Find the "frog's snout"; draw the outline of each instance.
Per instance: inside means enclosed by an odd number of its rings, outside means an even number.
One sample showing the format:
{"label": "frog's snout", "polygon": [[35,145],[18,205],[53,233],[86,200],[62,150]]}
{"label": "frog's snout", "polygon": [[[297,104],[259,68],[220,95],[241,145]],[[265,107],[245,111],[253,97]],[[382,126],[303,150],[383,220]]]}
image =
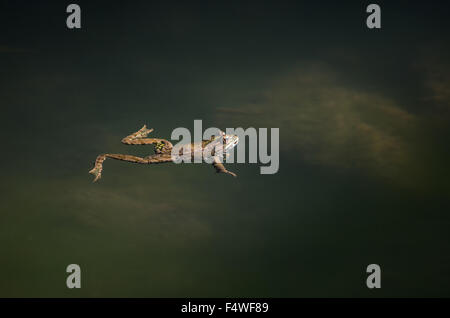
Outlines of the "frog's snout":
{"label": "frog's snout", "polygon": [[239,141],[239,139],[237,135],[228,135],[226,139],[225,140],[226,144],[225,145],[225,149],[224,147],[225,152],[227,152],[229,151],[237,145]]}

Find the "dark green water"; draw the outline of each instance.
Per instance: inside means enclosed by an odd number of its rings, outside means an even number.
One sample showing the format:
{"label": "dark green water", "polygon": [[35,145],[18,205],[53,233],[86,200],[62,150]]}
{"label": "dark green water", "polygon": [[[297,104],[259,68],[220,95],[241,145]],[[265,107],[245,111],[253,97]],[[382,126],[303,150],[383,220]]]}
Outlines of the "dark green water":
{"label": "dark green water", "polygon": [[[127,4],[77,2],[82,8],[82,30],[68,30],[65,25],[67,2],[32,3],[5,1],[0,5],[0,87],[2,154],[0,216],[0,297],[92,297],[257,296],[295,297],[450,296],[450,231],[449,140],[450,134],[450,63],[448,11],[443,1],[379,3],[382,9],[382,30],[370,30],[365,27],[365,2],[356,1],[313,4],[302,2],[147,2]],[[203,127],[280,127],[280,171],[274,175],[259,175],[259,164],[228,164],[228,169],[239,174],[237,179],[217,174],[207,165],[175,165],[139,166],[111,160],[105,162],[103,178],[93,185],[89,172],[97,155],[104,152],[147,155],[150,149],[121,145],[120,139],[145,125],[155,128],[154,137],[168,138],[175,127],[193,128],[193,119],[203,119]],[[378,263],[382,270],[382,289],[370,290],[365,286],[367,264]],[[67,264],[80,264],[82,272],[82,289],[70,290],[65,286]]]}

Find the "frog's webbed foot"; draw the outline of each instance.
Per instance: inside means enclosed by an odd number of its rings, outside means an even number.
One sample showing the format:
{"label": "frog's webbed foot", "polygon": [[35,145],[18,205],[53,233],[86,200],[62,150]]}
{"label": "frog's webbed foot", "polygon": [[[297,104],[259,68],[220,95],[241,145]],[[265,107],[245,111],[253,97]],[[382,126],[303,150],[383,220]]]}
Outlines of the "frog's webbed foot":
{"label": "frog's webbed foot", "polygon": [[110,154],[102,154],[98,156],[97,157],[94,166],[94,168],[89,171],[89,173],[94,175],[95,177],[93,181],[94,182],[95,182],[101,178],[101,174],[103,167],[103,163],[109,155]]}
{"label": "frog's webbed foot", "polygon": [[136,140],[146,138],[148,134],[152,132],[154,128],[148,129],[146,125],[143,126],[143,127],[136,132],[122,139],[122,142],[127,144],[131,143]]}
{"label": "frog's webbed foot", "polygon": [[232,175],[233,177],[237,177],[237,175],[236,174],[232,172],[227,170],[223,164],[224,163],[221,163],[219,159],[215,157],[214,160],[213,165],[216,170],[217,173],[224,173]]}
{"label": "frog's webbed foot", "polygon": [[125,161],[136,163],[144,164],[148,163],[148,160],[143,158],[131,155],[121,154],[100,154],[96,159],[95,163],[94,168],[89,171],[89,173],[94,175],[95,177],[93,181],[94,182],[101,178],[101,174],[103,167],[103,162],[108,158]]}
{"label": "frog's webbed foot", "polygon": [[135,133],[135,138],[145,138],[150,133],[154,130],[153,128],[149,129],[148,130],[146,125],[145,124],[142,128]]}
{"label": "frog's webbed foot", "polygon": [[89,172],[89,173],[94,175],[95,177],[93,181],[94,182],[96,182],[99,178],[100,180],[101,176],[102,166],[100,165],[101,166],[96,166],[92,169]]}
{"label": "frog's webbed foot", "polygon": [[147,129],[145,124],[141,129],[134,133],[122,139],[122,143],[129,145],[146,145],[150,144],[154,145],[155,151],[158,154],[166,153],[170,153],[173,147],[172,143],[167,140],[158,138],[146,138],[149,133],[153,131],[153,129]]}
{"label": "frog's webbed foot", "polygon": [[94,182],[101,178],[101,174],[103,167],[103,163],[106,159],[107,155],[105,154],[100,154],[96,159],[95,163],[94,168],[89,171],[89,173],[94,175],[95,177],[93,181]]}

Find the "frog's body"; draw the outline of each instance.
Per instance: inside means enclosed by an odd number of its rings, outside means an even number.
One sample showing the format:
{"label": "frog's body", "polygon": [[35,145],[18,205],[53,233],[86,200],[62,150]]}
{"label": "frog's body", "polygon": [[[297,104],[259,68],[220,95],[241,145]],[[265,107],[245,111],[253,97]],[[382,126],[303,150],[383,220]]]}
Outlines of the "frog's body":
{"label": "frog's body", "polygon": [[[214,136],[208,140],[204,140],[198,143],[193,143],[180,147],[179,155],[173,157],[172,152],[173,146],[171,142],[165,139],[153,138],[146,138],[149,133],[154,129],[148,129],[145,124],[140,130],[122,139],[122,143],[129,145],[141,145],[154,144],[155,154],[144,157],[139,157],[131,155],[119,154],[102,154],[97,157],[94,168],[88,172],[95,176],[94,182],[101,178],[102,166],[104,161],[108,158],[142,164],[153,164],[173,162],[177,160],[190,158],[192,159],[197,155],[200,159],[205,152],[212,155],[212,164],[218,173],[226,173],[236,177],[236,174],[227,170],[222,163],[222,158],[227,156],[228,152],[237,145],[239,140],[237,135],[227,135],[221,131],[221,136]],[[221,143],[224,147],[215,147]]]}

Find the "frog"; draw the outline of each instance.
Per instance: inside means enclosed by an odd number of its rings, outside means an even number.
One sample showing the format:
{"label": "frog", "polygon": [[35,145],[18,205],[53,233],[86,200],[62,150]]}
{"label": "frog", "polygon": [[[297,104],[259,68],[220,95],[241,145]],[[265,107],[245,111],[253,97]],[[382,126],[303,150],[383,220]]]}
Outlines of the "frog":
{"label": "frog", "polygon": [[[94,176],[93,182],[97,182],[102,177],[103,163],[107,158],[140,164],[154,164],[186,162],[186,159],[193,159],[196,155],[210,154],[209,159],[204,161],[211,163],[217,173],[222,173],[237,177],[236,174],[226,169],[223,164],[223,160],[229,157],[231,150],[239,143],[239,136],[228,134],[220,130],[218,134],[213,136],[209,139],[194,143],[186,144],[177,146],[178,152],[172,153],[174,147],[172,143],[166,139],[156,138],[146,138],[154,129],[148,129],[146,124],[141,129],[123,138],[121,142],[127,145],[153,145],[154,149],[154,154],[143,157],[125,154],[117,154],[105,153],[98,155],[95,161],[94,167],[88,172]],[[222,147],[217,147],[220,143]]]}

